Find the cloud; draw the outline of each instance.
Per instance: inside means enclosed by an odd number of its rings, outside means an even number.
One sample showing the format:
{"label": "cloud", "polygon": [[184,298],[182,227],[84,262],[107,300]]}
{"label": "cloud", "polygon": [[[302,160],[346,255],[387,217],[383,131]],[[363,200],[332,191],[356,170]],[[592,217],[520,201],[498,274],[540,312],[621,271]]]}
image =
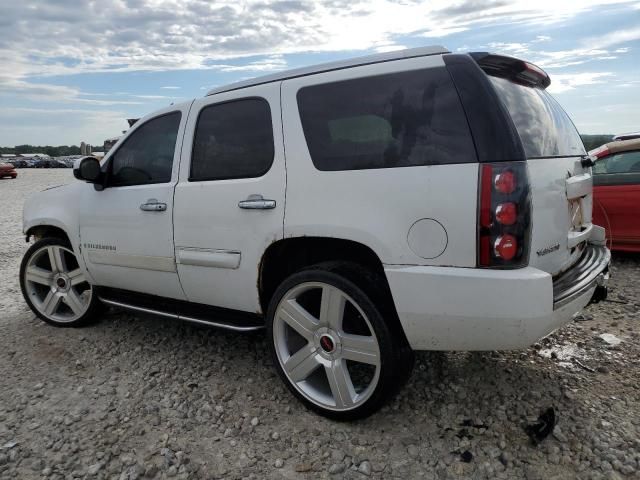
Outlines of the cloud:
{"label": "cloud", "polygon": [[91,98],[84,98],[88,97],[103,96],[99,94],[84,93],[75,88],[59,85],[54,85],[43,83],[33,83],[13,78],[8,78],[0,75],[0,95],[11,97],[17,97],[38,102],[46,102],[80,104],[99,106],[124,105],[138,105],[142,102],[131,100],[123,100],[112,98],[107,100]]}
{"label": "cloud", "polygon": [[581,86],[600,84],[610,81],[615,75],[611,72],[581,72],[583,73],[559,74],[553,75],[551,84],[548,89],[552,93],[559,93],[574,89]]}
{"label": "cloud", "polygon": [[[542,0],[533,4],[528,0],[460,1],[435,0],[429,2],[410,0],[219,0],[212,2],[203,0],[121,0],[61,0],[54,2],[11,2],[4,5],[0,25],[0,58],[4,70],[17,78],[109,71],[114,72],[141,70],[153,71],[214,68],[218,65],[227,66],[230,59],[308,52],[382,49],[396,43],[394,39],[405,34],[431,38],[444,37],[463,32],[475,26],[524,23],[534,25],[546,25],[564,20],[600,5],[619,2],[619,0],[585,0],[579,3]],[[257,72],[280,69],[278,62],[255,66]],[[539,34],[536,41],[545,42],[547,37]],[[228,71],[236,71],[238,66],[230,65]],[[604,42],[619,41],[612,37]]]}
{"label": "cloud", "polygon": [[[102,109],[96,110],[69,108],[56,109],[36,108],[3,107],[0,111],[0,123],[4,126],[0,132],[0,144],[5,145],[34,144],[54,145],[73,144],[78,145],[82,141],[101,146],[107,136],[99,132],[109,132],[110,136],[127,129],[126,112]],[[38,137],[34,139],[34,130],[38,132]]]}
{"label": "cloud", "polygon": [[181,89],[181,87],[179,86],[162,86],[161,89],[174,90]]}
{"label": "cloud", "polygon": [[594,37],[590,37],[584,40],[583,44],[592,48],[602,49],[616,45],[631,42],[636,40],[640,40],[640,27],[638,27],[629,29],[615,30],[604,35]]}

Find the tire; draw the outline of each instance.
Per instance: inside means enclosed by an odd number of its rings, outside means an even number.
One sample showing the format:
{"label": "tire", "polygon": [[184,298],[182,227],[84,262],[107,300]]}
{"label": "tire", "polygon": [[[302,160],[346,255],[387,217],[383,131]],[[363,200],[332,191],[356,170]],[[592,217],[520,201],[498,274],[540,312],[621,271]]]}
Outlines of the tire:
{"label": "tire", "polygon": [[384,279],[373,272],[351,262],[328,262],[313,266],[291,275],[279,286],[270,301],[267,316],[267,333],[273,362],[281,379],[292,393],[308,408],[328,418],[343,421],[355,420],[367,417],[377,411],[404,385],[412,370],[414,357],[400,326]]}
{"label": "tire", "polygon": [[77,327],[86,325],[96,320],[100,310],[101,304],[94,292],[93,286],[87,282],[79,267],[75,254],[69,242],[64,239],[53,237],[37,240],[25,253],[21,263],[20,272],[20,285],[23,296],[30,309],[40,318],[47,323],[59,327]]}

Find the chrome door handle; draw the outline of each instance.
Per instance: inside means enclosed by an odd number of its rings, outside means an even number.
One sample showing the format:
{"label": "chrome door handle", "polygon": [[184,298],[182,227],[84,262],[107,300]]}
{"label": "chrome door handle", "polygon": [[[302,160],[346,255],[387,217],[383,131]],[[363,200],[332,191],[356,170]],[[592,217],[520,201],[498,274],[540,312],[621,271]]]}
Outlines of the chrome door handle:
{"label": "chrome door handle", "polygon": [[264,199],[262,195],[256,194],[252,194],[245,200],[243,200],[238,203],[238,207],[244,209],[259,209],[263,210],[270,209],[274,209],[276,206],[276,201],[274,200]]}
{"label": "chrome door handle", "polygon": [[147,202],[140,205],[140,209],[143,211],[158,212],[167,211],[167,204],[159,202],[155,199],[148,199]]}

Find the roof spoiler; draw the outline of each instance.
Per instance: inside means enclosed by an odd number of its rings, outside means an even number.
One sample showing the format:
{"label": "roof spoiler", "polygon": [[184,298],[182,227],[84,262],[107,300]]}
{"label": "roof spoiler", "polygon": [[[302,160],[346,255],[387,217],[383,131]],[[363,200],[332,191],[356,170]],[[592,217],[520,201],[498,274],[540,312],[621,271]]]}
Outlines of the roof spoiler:
{"label": "roof spoiler", "polygon": [[549,75],[542,69],[534,64],[522,60],[507,56],[493,54],[486,52],[472,52],[470,55],[485,73],[489,75],[508,79],[517,83],[523,84],[528,86],[546,88],[550,85],[551,81]]}

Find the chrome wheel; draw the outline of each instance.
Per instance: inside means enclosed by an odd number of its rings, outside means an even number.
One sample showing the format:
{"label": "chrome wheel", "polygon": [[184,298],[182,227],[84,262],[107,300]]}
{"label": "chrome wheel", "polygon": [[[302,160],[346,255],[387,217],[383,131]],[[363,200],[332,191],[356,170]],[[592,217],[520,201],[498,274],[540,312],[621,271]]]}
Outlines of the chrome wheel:
{"label": "chrome wheel", "polygon": [[28,260],[26,267],[23,272],[23,280],[26,293],[30,301],[38,312],[51,321],[63,323],[72,322],[82,317],[88,310],[91,304],[92,296],[92,287],[86,280],[80,269],[76,258],[72,250],[60,245],[47,245],[35,251]]}
{"label": "chrome wheel", "polygon": [[283,371],[290,383],[309,401],[323,408],[336,411],[345,411],[354,409],[366,402],[376,388],[380,377],[381,357],[379,344],[369,319],[351,297],[337,287],[321,282],[306,282],[293,287],[283,296],[276,309],[273,321],[273,338],[276,354]]}

